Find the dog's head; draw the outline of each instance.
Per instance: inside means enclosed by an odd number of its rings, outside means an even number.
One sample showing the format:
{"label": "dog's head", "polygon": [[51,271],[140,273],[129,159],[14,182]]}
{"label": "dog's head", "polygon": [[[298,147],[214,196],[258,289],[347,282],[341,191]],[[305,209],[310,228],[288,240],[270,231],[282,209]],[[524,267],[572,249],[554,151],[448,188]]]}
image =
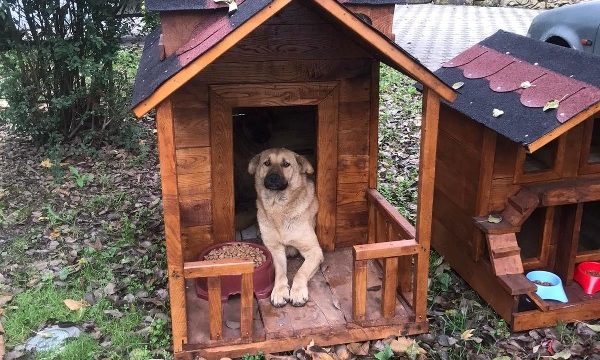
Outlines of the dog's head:
{"label": "dog's head", "polygon": [[250,162],[248,168],[248,172],[255,177],[255,181],[257,185],[261,185],[268,190],[278,191],[282,191],[286,189],[291,185],[292,187],[299,182],[299,179],[307,174],[311,174],[315,171],[309,161],[303,156],[299,155],[294,152],[284,148],[273,148],[268,149],[253,157]]}

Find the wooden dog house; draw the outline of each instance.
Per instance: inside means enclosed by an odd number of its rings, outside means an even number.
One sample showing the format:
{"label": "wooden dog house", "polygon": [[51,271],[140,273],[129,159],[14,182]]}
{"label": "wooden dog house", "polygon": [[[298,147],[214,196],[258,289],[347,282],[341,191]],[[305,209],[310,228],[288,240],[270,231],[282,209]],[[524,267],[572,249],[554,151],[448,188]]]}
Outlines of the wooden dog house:
{"label": "wooden dog house", "polygon": [[[600,58],[580,52],[501,31],[467,50],[445,64],[435,73],[449,84],[456,84],[459,94],[454,103],[441,105],[433,216],[432,245],[451,265],[516,331],[554,325],[559,321],[587,320],[600,317],[600,293],[588,296],[573,279],[574,267],[581,261],[600,260],[600,106]],[[569,301],[565,303],[541,300],[536,293],[536,285],[525,278],[524,272],[535,269],[554,272],[562,278]]]}
{"label": "wooden dog house", "polygon": [[[455,92],[390,40],[392,1],[278,0],[237,0],[238,10],[232,14],[211,0],[146,1],[149,9],[160,11],[161,28],[148,36],[139,68],[133,99],[134,112],[139,117],[156,107],[156,115],[162,184],[174,352],[183,359],[196,353],[206,358],[233,357],[262,350],[268,352],[291,350],[312,340],[321,345],[345,343],[427,331],[426,300],[435,150],[440,99],[453,101]],[[304,308],[274,308],[268,299],[256,301],[252,293],[252,263],[234,260],[217,262],[197,261],[199,252],[213,244],[234,240],[236,210],[236,177],[234,148],[239,147],[235,125],[239,116],[256,125],[249,130],[250,137],[265,138],[276,133],[276,127],[290,117],[294,119],[286,136],[290,142],[303,137],[302,132],[313,133],[313,140],[299,142],[316,166],[316,183],[318,200],[317,235],[325,253],[325,262],[309,284],[310,300]],[[415,79],[425,86],[417,231],[377,192],[378,125],[380,60]],[[242,298],[233,298],[221,305],[219,276],[242,275]],[[208,278],[209,301],[199,299],[194,292],[193,279]],[[233,329],[225,324],[238,321],[240,329]],[[287,268],[297,269],[297,262],[291,261]],[[272,128],[262,129],[267,120]],[[250,156],[241,161],[247,167]]]}

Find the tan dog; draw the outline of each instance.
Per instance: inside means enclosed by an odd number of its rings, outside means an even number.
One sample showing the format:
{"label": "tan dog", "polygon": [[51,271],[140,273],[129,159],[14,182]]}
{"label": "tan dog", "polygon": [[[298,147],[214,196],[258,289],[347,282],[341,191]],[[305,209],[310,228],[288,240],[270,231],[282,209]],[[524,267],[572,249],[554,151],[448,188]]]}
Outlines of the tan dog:
{"label": "tan dog", "polygon": [[[272,305],[279,307],[284,306],[288,301],[295,306],[303,306],[308,300],[307,282],[312,278],[323,259],[323,255],[315,231],[316,214],[318,207],[314,183],[307,176],[315,171],[306,158],[284,148],[267,149],[250,160],[248,168],[249,173],[255,176],[255,186],[257,194],[257,218],[263,241],[272,254],[275,268],[275,282],[271,297]],[[296,274],[290,289],[287,277],[287,262],[286,255],[293,255],[297,249],[303,257],[304,262]]]}

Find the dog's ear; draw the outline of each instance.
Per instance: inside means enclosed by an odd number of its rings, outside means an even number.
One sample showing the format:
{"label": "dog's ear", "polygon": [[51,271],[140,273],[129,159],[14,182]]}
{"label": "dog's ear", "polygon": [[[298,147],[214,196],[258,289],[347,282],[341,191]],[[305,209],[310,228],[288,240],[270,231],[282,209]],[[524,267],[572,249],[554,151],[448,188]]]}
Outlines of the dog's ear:
{"label": "dog's ear", "polygon": [[249,174],[254,175],[258,166],[260,158],[260,154],[257,154],[251,159],[248,166],[248,170]]}
{"label": "dog's ear", "polygon": [[314,173],[314,169],[312,165],[310,163],[305,157],[300,155],[296,155],[296,160],[300,166],[300,171],[301,173],[312,174]]}

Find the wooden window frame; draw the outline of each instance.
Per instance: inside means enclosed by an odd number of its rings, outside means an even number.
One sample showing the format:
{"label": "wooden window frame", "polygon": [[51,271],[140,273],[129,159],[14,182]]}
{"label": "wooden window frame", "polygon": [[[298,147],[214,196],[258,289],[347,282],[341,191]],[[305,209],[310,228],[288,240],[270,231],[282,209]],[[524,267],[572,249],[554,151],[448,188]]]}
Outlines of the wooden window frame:
{"label": "wooden window frame", "polygon": [[552,241],[555,216],[555,209],[554,205],[549,207],[545,207],[544,222],[542,233],[542,238],[540,244],[539,252],[537,257],[522,259],[523,267],[526,270],[532,270],[546,267],[548,264],[550,256],[550,247]]}
{"label": "wooden window frame", "polygon": [[235,202],[234,196],[233,159],[233,109],[243,107],[310,106],[317,106],[317,138],[316,191],[319,202],[316,231],[319,240],[324,250],[333,251],[335,245],[337,197],[337,160],[339,104],[339,82],[304,82],[300,83],[273,83],[214,85],[209,86],[211,163],[212,169],[212,201],[213,237],[215,243],[235,240],[234,231]]}
{"label": "wooden window frame", "polygon": [[560,179],[562,175],[564,166],[564,161],[566,150],[566,137],[564,135],[553,141],[558,141],[557,149],[553,168],[545,170],[540,170],[532,172],[524,172],[524,166],[527,154],[527,150],[523,147],[520,147],[517,155],[516,168],[514,179],[514,183],[526,183]]}
{"label": "wooden window frame", "polygon": [[592,118],[587,120],[584,126],[584,131],[583,135],[581,151],[579,167],[579,174],[585,175],[586,174],[600,174],[600,163],[589,163],[588,161],[590,154],[592,137],[593,133],[593,129],[595,121],[600,121],[600,117]]}

